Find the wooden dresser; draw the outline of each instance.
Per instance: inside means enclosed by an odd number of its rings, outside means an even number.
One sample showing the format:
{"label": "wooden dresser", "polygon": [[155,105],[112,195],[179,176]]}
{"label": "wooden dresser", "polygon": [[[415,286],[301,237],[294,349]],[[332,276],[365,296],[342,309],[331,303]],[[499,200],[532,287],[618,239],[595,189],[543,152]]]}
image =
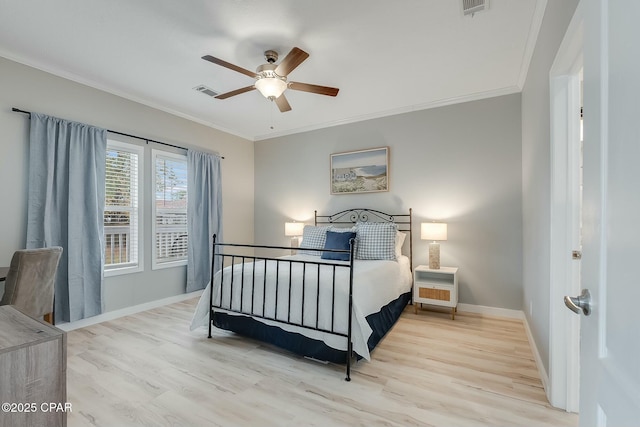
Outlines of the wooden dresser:
{"label": "wooden dresser", "polygon": [[66,402],[66,333],[50,325],[27,316],[12,306],[0,306],[0,402],[3,406],[0,415],[0,427],[19,426],[25,427],[36,426],[58,427],[67,425],[67,412],[70,406]]}

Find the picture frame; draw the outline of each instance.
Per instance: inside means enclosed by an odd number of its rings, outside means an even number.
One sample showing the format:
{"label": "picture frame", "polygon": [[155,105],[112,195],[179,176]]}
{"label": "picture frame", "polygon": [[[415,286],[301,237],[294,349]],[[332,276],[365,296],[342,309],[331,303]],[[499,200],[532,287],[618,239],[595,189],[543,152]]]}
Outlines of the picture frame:
{"label": "picture frame", "polygon": [[377,148],[330,154],[330,191],[332,195],[368,193],[389,191],[389,147],[381,147]]}

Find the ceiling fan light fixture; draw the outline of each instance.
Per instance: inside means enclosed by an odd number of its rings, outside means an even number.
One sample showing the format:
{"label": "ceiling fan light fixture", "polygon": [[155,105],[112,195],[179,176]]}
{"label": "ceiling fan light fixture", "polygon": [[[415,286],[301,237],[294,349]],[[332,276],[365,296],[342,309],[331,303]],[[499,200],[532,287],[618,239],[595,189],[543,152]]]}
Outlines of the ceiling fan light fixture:
{"label": "ceiling fan light fixture", "polygon": [[282,113],[290,111],[291,107],[284,93],[287,89],[335,97],[340,89],[330,87],[298,82],[288,82],[287,76],[309,57],[308,53],[295,46],[277,66],[278,53],[273,50],[264,51],[267,63],[258,66],[255,73],[246,69],[209,55],[204,55],[202,59],[255,79],[255,84],[214,96],[218,99],[225,99],[257,89],[264,97],[274,102]]}
{"label": "ceiling fan light fixture", "polygon": [[287,82],[281,78],[275,77],[264,77],[257,80],[255,84],[256,89],[265,97],[269,99],[275,99],[281,96],[283,92],[287,89]]}

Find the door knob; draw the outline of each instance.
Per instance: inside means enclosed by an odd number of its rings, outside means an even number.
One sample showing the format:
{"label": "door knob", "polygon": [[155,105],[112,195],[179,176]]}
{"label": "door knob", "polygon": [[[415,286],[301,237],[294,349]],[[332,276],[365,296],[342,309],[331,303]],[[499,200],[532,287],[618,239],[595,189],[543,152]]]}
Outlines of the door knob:
{"label": "door knob", "polygon": [[580,295],[576,297],[572,297],[566,296],[564,298],[565,305],[570,309],[577,314],[580,314],[581,309],[583,313],[586,316],[590,315],[591,311],[590,303],[591,299],[590,293],[587,289],[583,289]]}

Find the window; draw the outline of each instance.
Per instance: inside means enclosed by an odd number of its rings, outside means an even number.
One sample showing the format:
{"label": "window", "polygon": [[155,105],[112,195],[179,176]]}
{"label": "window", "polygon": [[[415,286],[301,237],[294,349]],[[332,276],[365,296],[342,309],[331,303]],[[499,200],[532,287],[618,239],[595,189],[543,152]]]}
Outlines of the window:
{"label": "window", "polygon": [[153,149],[153,171],[154,185],[153,208],[153,261],[152,265],[153,269],[179,265],[185,265],[187,258],[187,159],[185,155],[174,154]]}
{"label": "window", "polygon": [[142,270],[141,262],[142,258],[141,225],[142,214],[139,202],[141,197],[142,191],[141,175],[143,154],[143,149],[139,146],[108,140],[107,146],[105,190],[104,227],[105,261],[105,275],[113,275],[128,272]]}

